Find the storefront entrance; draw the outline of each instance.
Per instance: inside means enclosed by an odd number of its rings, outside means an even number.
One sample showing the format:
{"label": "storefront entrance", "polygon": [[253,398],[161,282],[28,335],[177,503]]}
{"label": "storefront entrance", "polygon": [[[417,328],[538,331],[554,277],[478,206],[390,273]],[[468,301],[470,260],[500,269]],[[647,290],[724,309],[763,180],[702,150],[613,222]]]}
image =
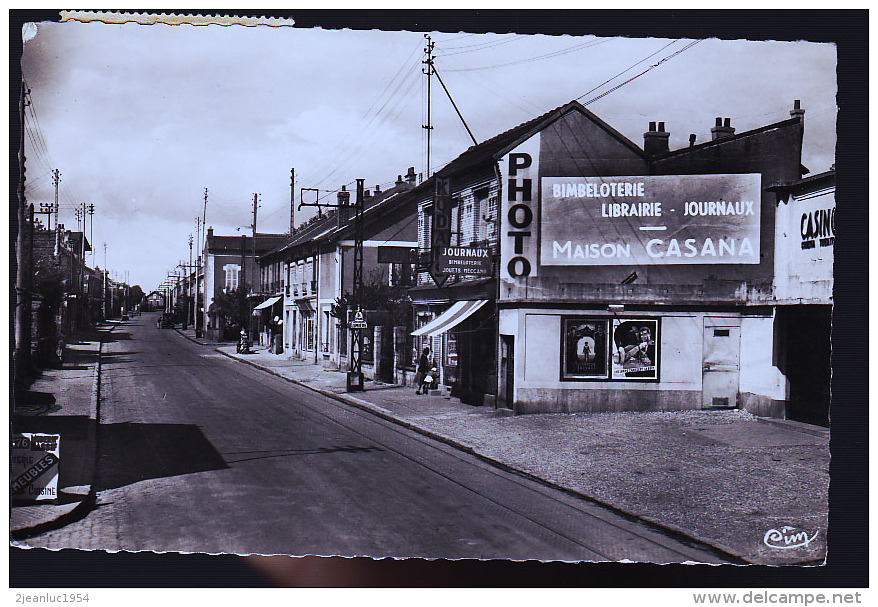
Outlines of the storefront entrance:
{"label": "storefront entrance", "polygon": [[719,320],[706,318],[703,333],[702,394],[702,408],[736,408],[738,404],[738,393],[740,370],[740,327],[732,326],[708,326],[707,322]]}
{"label": "storefront entrance", "polygon": [[832,307],[825,305],[778,307],[778,324],[782,332],[783,355],[779,365],[789,381],[789,393],[786,415],[787,419],[828,427],[829,423],[831,368],[831,335]]}

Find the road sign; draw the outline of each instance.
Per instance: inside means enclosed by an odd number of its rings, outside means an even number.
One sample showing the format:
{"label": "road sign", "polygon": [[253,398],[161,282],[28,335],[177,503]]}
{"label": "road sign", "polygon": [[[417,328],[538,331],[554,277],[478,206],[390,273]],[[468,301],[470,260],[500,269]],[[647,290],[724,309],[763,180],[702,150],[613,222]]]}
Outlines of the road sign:
{"label": "road sign", "polygon": [[362,310],[358,309],[352,322],[350,326],[353,329],[365,329],[369,326],[365,320]]}

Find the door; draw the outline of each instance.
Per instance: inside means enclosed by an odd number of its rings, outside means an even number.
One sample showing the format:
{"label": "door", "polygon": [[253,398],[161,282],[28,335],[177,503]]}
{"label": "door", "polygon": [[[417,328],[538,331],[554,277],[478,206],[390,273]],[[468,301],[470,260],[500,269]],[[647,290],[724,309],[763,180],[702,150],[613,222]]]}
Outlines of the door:
{"label": "door", "polygon": [[514,380],[514,336],[501,335],[500,343],[501,353],[498,387],[499,391],[498,400],[498,405],[508,408],[513,408]]}
{"label": "door", "polygon": [[702,394],[702,408],[736,408],[738,404],[738,393],[740,370],[740,327],[732,326],[705,326],[703,335]]}

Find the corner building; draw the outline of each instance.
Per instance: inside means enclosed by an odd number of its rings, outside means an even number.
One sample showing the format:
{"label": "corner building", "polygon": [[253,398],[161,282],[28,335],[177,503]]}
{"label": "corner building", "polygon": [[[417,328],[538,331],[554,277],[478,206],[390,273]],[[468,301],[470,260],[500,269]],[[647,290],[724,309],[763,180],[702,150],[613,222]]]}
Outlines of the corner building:
{"label": "corner building", "polygon": [[[818,316],[825,320],[831,301],[832,240],[812,262],[823,264],[819,279],[787,276],[789,250],[800,246],[787,236],[799,216],[780,200],[809,171],[801,164],[804,112],[796,101],[789,119],[737,134],[727,118],[717,118],[710,140],[671,151],[663,122],[650,122],[641,148],[575,101],[465,151],[450,167],[466,156],[493,160],[498,187],[496,293],[487,309],[496,309],[496,404],[520,413],[551,412],[741,408],[760,416],[795,417],[796,406],[790,400],[802,378],[783,365],[795,341],[781,336],[797,330],[794,318],[814,318],[809,312],[786,313],[783,306],[822,306]],[[819,325],[821,350],[806,354],[813,368],[828,367],[828,320]],[[828,396],[816,407],[828,409]]]}

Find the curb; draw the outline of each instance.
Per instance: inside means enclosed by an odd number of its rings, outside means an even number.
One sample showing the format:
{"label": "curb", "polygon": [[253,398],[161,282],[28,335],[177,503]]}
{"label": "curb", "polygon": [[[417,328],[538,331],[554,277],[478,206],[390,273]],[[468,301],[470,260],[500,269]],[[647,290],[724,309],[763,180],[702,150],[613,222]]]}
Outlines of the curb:
{"label": "curb", "polygon": [[[92,481],[84,498],[71,509],[53,519],[11,531],[10,536],[12,540],[23,540],[44,533],[55,530],[83,519],[95,508],[97,497],[96,481],[97,469],[97,464],[100,452],[100,412],[101,390],[101,371],[104,340],[104,332],[101,332],[101,338],[98,344],[97,358],[93,374],[91,409],[94,413],[95,426],[94,431],[94,462],[92,468]],[[114,323],[106,333],[110,333],[116,328]]]}
{"label": "curb", "polygon": [[385,409],[362,399],[317,388],[292,378],[283,375],[269,368],[248,360],[236,357],[215,347],[215,351],[231,359],[258,369],[342,403],[350,405],[374,415],[380,418],[467,453],[503,471],[515,474],[575,497],[587,500],[631,521],[645,523],[675,540],[688,544],[697,543],[699,548],[710,550],[717,556],[728,560],[729,564],[738,565],[755,564],[734,553],[731,548],[722,544],[709,543],[676,526],[661,522],[653,518],[636,515],[611,504],[579,491],[559,485],[525,470],[520,469],[478,452],[472,447],[445,435],[437,433],[395,416]]}
{"label": "curb", "polygon": [[792,420],[763,417],[757,417],[757,421],[801,433],[819,437],[830,436],[830,428],[809,424]]}

